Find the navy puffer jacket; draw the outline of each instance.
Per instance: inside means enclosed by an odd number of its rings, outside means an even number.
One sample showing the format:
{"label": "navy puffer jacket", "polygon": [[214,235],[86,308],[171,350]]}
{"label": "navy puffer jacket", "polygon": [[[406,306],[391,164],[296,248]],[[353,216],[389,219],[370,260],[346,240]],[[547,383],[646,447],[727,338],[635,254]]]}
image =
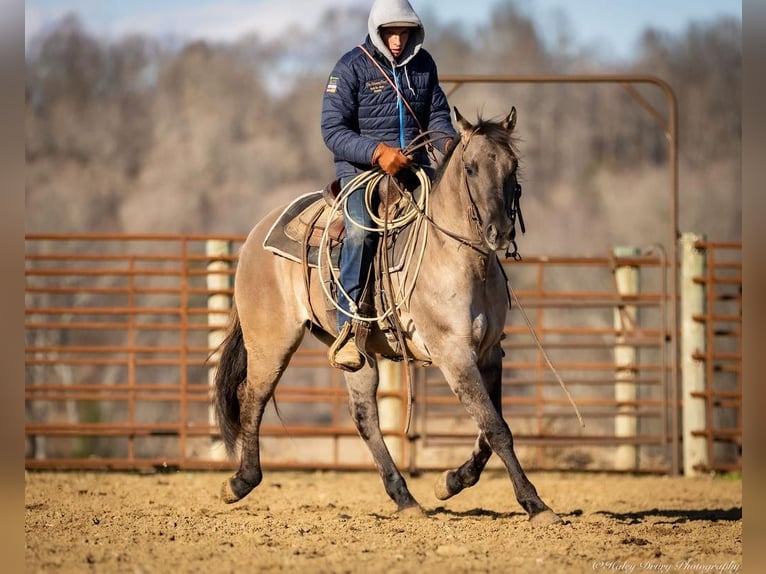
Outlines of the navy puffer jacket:
{"label": "navy puffer jacket", "polygon": [[[381,141],[394,147],[404,147],[419,134],[419,127],[409,110],[399,102],[395,90],[368,56],[357,46],[342,57],[331,72],[324,94],[321,120],[322,135],[327,146],[333,152],[337,177],[351,176],[371,168],[371,160],[374,150]],[[440,130],[452,137],[455,133],[451,120],[449,107],[445,94],[439,85],[436,65],[430,54],[421,47],[423,35],[422,27],[417,29],[411,36],[404,53],[396,62],[380,37],[374,9],[370,17],[369,33],[363,46],[373,55],[391,80],[395,82],[417,116],[423,130]],[[427,153],[421,148],[413,159],[420,165],[429,165]],[[436,144],[442,151],[447,140],[441,140]]]}

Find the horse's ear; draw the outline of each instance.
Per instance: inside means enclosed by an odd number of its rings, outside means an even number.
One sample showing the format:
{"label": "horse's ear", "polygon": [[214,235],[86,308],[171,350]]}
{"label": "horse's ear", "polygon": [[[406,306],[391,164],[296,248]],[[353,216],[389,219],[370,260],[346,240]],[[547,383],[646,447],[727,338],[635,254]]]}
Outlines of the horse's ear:
{"label": "horse's ear", "polygon": [[458,130],[461,135],[464,133],[469,132],[473,129],[473,125],[464,118],[460,113],[457,107],[454,107],[455,118],[458,126]]}
{"label": "horse's ear", "polygon": [[502,127],[509,131],[513,131],[516,124],[516,109],[513,105],[512,108],[508,116],[504,119],[502,123]]}

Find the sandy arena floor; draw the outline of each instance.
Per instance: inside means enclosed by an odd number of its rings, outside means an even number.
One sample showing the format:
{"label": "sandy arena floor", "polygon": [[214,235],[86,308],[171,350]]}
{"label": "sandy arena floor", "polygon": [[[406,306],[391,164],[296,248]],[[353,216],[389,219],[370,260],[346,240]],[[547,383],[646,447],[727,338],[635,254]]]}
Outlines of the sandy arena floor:
{"label": "sandy arena floor", "polygon": [[487,471],[479,484],[444,503],[433,496],[434,473],[406,480],[426,512],[425,518],[399,517],[375,473],[295,472],[266,472],[263,483],[246,499],[229,507],[218,500],[220,485],[229,473],[178,472],[161,474],[29,471],[26,475],[26,572],[168,573],[203,572],[397,573],[520,572],[741,572],[742,536],[742,485],[740,479],[644,477],[599,474],[533,473],[529,475],[544,500],[565,519],[565,524],[546,528],[532,528],[514,497],[506,474]]}

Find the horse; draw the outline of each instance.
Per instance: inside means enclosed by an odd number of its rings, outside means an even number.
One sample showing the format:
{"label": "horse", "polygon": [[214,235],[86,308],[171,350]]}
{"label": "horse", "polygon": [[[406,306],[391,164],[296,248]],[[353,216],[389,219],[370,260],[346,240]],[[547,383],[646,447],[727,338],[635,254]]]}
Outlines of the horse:
{"label": "horse", "polygon": [[[492,453],[498,454],[508,472],[517,500],[533,525],[546,525],[563,522],[541,499],[514,452],[513,435],[501,412],[502,340],[510,300],[506,276],[496,252],[515,245],[514,194],[520,191],[517,181],[519,159],[515,132],[516,112],[514,108],[501,121],[478,118],[474,126],[454,108],[457,133],[434,178],[428,211],[421,214],[429,231],[418,238],[423,254],[415,283],[398,313],[410,360],[427,361],[440,368],[448,384],[480,429],[471,455],[465,463],[440,475],[433,489],[437,498],[443,501],[476,484]],[[279,207],[254,226],[241,248],[234,283],[234,300],[229,329],[221,346],[213,397],[221,437],[231,457],[241,442],[240,468],[222,484],[221,497],[225,503],[235,503],[250,493],[262,480],[259,452],[259,430],[263,412],[294,352],[298,349],[307,329],[328,347],[338,333],[335,322],[314,313],[312,303],[324,303],[320,281],[306,281],[305,266],[264,250],[263,240],[281,212]],[[359,434],[369,448],[386,492],[402,514],[424,514],[382,439],[376,397],[378,382],[378,357],[398,352],[373,324],[363,352],[367,358],[361,370],[344,373],[350,412]]]}

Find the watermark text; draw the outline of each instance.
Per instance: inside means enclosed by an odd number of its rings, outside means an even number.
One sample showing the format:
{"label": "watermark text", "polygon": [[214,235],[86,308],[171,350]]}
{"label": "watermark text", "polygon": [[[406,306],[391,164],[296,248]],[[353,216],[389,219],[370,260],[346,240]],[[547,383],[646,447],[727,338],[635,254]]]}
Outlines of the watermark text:
{"label": "watermark text", "polygon": [[673,562],[622,560],[607,560],[601,561],[597,560],[592,563],[592,569],[596,571],[627,572],[678,572],[701,573],[738,573],[741,567],[740,563],[734,561],[716,562],[700,562],[692,560],[681,560]]}

